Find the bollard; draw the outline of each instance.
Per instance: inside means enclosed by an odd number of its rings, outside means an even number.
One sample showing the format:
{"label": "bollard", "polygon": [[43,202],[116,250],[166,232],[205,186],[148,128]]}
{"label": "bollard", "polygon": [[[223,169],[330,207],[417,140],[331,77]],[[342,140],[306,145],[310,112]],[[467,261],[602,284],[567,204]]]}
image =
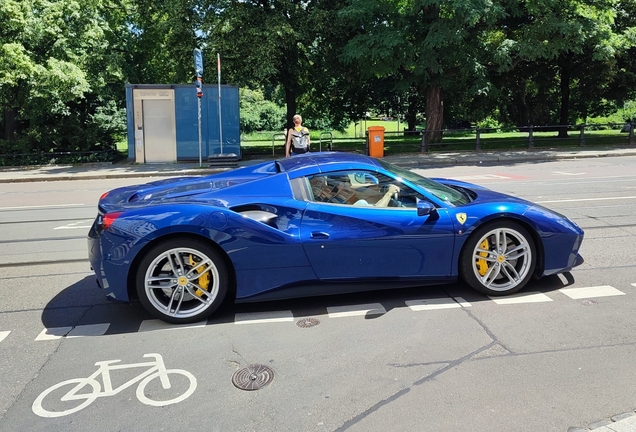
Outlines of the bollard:
{"label": "bollard", "polygon": [[481,151],[480,133],[480,129],[478,126],[476,129],[476,148],[475,146],[476,151]]}
{"label": "bollard", "polygon": [[634,145],[634,126],[632,122],[628,122],[628,123],[630,127],[629,136],[629,145]]}
{"label": "bollard", "polygon": [[426,131],[425,129],[421,131],[422,135],[422,137],[420,149],[420,153],[425,153],[427,152],[426,135]]}
{"label": "bollard", "polygon": [[581,147],[585,146],[585,124],[582,124],[580,128],[580,145]]}
{"label": "bollard", "polygon": [[530,125],[529,128],[528,147],[530,149],[532,149],[534,146],[533,129],[533,125]]}

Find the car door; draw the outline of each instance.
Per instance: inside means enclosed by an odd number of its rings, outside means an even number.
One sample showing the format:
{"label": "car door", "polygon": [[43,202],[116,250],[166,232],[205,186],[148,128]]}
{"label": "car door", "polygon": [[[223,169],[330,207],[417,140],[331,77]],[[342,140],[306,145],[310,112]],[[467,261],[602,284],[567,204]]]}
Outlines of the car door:
{"label": "car door", "polygon": [[[355,200],[349,199],[349,204],[336,201],[316,203],[317,197],[308,204],[301,221],[300,235],[307,256],[317,276],[321,279],[420,277],[440,278],[450,276],[454,241],[453,224],[447,211],[441,207],[427,216],[419,216],[416,207],[383,207],[351,205]],[[417,193],[401,185],[402,193],[412,199]]]}

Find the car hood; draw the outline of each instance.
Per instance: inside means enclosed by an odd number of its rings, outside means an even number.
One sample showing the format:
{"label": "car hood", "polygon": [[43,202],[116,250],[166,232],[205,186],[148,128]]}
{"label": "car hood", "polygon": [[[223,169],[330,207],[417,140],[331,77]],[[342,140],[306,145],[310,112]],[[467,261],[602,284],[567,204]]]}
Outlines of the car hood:
{"label": "car hood", "polygon": [[503,193],[491,190],[485,187],[470,183],[461,181],[443,178],[433,178],[433,180],[445,185],[469,194],[471,198],[471,203],[478,204],[502,202],[511,203],[524,204],[530,206],[535,204],[527,200]]}

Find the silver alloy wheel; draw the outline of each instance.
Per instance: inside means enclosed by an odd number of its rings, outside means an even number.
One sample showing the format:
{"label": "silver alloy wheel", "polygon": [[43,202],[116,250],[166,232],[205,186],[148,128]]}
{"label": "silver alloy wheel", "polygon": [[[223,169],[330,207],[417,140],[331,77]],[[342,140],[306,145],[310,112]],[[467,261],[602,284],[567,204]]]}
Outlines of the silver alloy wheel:
{"label": "silver alloy wheel", "polygon": [[472,254],[472,268],[475,276],[483,287],[493,291],[501,292],[513,289],[525,280],[531,270],[532,256],[532,248],[525,236],[514,229],[508,228],[496,228],[489,231],[478,240]]}
{"label": "silver alloy wheel", "polygon": [[219,292],[219,272],[213,260],[201,252],[194,249],[181,247],[167,250],[156,257],[147,268],[144,279],[144,287],[146,295],[151,305],[164,315],[179,319],[186,319],[202,313],[213,304]]}

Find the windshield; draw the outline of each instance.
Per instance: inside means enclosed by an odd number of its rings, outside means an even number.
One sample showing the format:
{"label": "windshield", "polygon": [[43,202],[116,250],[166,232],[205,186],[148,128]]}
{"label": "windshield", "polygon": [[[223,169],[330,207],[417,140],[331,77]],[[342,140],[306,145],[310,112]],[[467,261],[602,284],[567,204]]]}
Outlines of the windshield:
{"label": "windshield", "polygon": [[470,201],[469,197],[457,190],[449,187],[417,174],[411,171],[386,162],[382,160],[378,160],[382,167],[398,176],[402,179],[406,180],[424,189],[436,197],[455,206],[465,204]]}

